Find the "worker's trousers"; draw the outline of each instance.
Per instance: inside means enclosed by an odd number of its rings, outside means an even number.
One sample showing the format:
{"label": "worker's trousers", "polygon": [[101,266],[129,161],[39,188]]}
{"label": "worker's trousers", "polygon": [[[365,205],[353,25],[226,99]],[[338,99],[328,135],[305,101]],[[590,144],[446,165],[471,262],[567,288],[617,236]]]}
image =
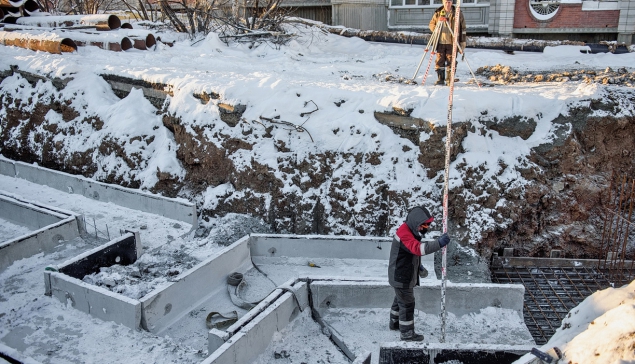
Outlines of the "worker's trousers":
{"label": "worker's trousers", "polygon": [[398,320],[400,332],[406,332],[414,329],[414,320],[415,300],[413,292],[413,288],[394,288],[395,292],[395,297],[391,308],[390,319],[393,323]]}
{"label": "worker's trousers", "polygon": [[452,44],[438,44],[436,49],[437,53],[435,65],[435,70],[445,70],[446,66],[451,67],[452,57]]}

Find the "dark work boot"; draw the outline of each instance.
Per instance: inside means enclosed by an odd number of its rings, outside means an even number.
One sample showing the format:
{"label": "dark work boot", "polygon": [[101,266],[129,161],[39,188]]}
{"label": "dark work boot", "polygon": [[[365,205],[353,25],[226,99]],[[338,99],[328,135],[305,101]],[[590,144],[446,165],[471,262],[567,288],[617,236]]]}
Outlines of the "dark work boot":
{"label": "dark work boot", "polygon": [[390,319],[389,324],[389,329],[392,330],[398,330],[399,328],[399,324],[398,320],[394,320]]}
{"label": "dark work boot", "polygon": [[438,79],[435,85],[445,85],[445,70],[443,69],[438,69],[436,70],[438,78]]}
{"label": "dark work boot", "polygon": [[414,329],[413,329],[402,332],[401,331],[400,339],[404,341],[423,341],[425,336],[421,334],[417,334]]}

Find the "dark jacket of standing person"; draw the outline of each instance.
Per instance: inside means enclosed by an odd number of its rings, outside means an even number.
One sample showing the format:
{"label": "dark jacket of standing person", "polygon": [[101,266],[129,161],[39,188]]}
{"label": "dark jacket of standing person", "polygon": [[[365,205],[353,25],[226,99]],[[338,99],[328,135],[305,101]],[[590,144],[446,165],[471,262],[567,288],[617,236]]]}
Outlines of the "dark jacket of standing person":
{"label": "dark jacket of standing person", "polygon": [[388,276],[390,285],[397,288],[412,288],[419,283],[419,277],[418,272],[421,261],[421,256],[433,253],[441,248],[437,240],[421,243],[421,240],[427,231],[419,231],[418,227],[427,221],[432,222],[433,218],[426,208],[422,207],[415,207],[408,215],[406,220],[397,230],[392,242],[390,254]]}
{"label": "dark jacket of standing person", "polygon": [[434,241],[420,242],[434,219],[425,207],[415,207],[408,214],[406,221],[397,230],[392,242],[390,254],[388,271],[389,281],[395,292],[395,296],[390,311],[389,330],[400,330],[400,339],[406,341],[424,341],[424,335],[415,332],[415,300],[413,287],[419,283],[419,268],[421,261],[421,256],[435,252],[450,242],[450,237],[446,233]]}

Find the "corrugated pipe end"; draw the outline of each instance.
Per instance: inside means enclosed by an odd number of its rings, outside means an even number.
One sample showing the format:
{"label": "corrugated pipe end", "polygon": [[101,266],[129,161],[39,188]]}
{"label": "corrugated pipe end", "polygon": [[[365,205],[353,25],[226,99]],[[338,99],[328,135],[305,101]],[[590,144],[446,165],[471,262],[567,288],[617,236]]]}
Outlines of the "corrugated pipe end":
{"label": "corrugated pipe end", "polygon": [[131,40],[127,37],[123,37],[121,41],[121,50],[125,51],[130,49],[133,48],[133,44]]}
{"label": "corrugated pipe end", "polygon": [[123,23],[121,26],[122,29],[133,29],[133,26],[129,23],[125,22],[127,23]]}
{"label": "corrugated pipe end", "polygon": [[121,27],[121,21],[118,16],[114,15],[110,15],[108,18],[108,25],[111,30],[113,30],[117,29]]}
{"label": "corrugated pipe end", "polygon": [[75,52],[77,51],[77,47],[76,43],[72,40],[68,38],[65,38],[61,40],[60,44],[61,52],[64,53],[70,53]]}
{"label": "corrugated pipe end", "polygon": [[156,43],[156,40],[153,34],[149,33],[146,38],[145,43],[146,41],[146,47],[149,49],[155,47]]}

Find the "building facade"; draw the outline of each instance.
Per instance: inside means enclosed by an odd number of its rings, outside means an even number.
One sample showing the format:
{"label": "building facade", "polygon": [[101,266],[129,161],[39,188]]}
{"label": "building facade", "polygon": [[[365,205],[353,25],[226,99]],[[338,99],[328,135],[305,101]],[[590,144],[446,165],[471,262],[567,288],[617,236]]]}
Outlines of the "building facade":
{"label": "building facade", "polygon": [[[633,44],[635,31],[635,0],[547,0],[543,1],[529,0],[461,0],[461,8],[466,20],[468,35],[483,35],[519,38],[553,40],[574,40],[592,43],[602,41],[615,41],[628,45]],[[442,0],[330,0],[331,16],[331,25],[341,25],[346,27],[364,30],[429,32],[428,24],[435,10],[442,5]],[[300,4],[302,0],[295,0],[296,7]]]}

